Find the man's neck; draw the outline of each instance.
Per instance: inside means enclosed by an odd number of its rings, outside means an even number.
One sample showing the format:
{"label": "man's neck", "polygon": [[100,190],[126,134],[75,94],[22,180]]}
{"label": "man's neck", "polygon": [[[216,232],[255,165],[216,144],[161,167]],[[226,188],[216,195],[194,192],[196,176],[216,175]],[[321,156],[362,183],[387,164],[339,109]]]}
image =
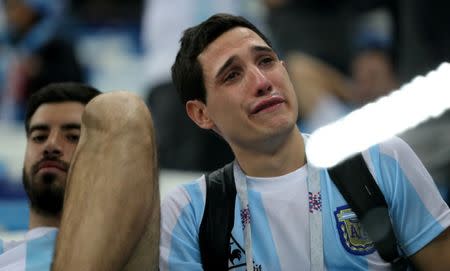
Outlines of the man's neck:
{"label": "man's neck", "polygon": [[235,152],[236,158],[245,174],[250,176],[259,177],[273,177],[287,174],[299,168],[305,164],[305,147],[303,138],[300,132],[295,128],[291,133],[287,135],[285,139],[280,142],[273,151],[261,151],[260,149],[252,151],[243,151]]}
{"label": "man's neck", "polygon": [[39,227],[59,227],[60,223],[60,215],[52,216],[48,215],[44,215],[31,208],[30,209],[29,229],[31,229]]}

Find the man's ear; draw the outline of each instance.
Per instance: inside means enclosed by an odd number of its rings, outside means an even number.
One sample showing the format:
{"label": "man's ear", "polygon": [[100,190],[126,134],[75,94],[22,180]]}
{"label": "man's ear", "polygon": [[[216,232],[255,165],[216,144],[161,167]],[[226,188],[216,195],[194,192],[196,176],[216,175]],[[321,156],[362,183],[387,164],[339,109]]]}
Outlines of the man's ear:
{"label": "man's ear", "polygon": [[200,128],[207,129],[213,129],[214,125],[214,123],[210,118],[208,112],[208,111],[204,102],[197,100],[191,100],[186,103],[186,110],[188,115]]}

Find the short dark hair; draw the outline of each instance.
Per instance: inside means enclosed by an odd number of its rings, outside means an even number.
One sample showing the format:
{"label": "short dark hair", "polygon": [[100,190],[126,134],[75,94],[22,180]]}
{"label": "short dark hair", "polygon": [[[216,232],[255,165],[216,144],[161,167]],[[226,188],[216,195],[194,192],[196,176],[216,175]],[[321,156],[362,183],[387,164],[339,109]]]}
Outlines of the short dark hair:
{"label": "short dark hair", "polygon": [[175,62],[172,67],[172,79],[174,84],[181,99],[184,104],[190,100],[200,100],[206,103],[206,91],[203,79],[203,73],[202,68],[197,58],[208,46],[211,43],[224,33],[236,27],[244,27],[253,31],[257,34],[271,47],[271,43],[267,37],[259,31],[257,27],[241,16],[236,16],[228,14],[220,13],[210,17],[205,21],[196,26],[186,29],[180,41],[180,47]]}
{"label": "short dark hair", "polygon": [[95,88],[81,83],[75,82],[64,82],[60,83],[52,83],[45,86],[34,93],[29,97],[28,102],[26,109],[25,120],[25,129],[28,136],[30,120],[33,115],[38,108],[43,104],[51,103],[72,102],[70,101],[86,104],[96,96],[102,93]]}

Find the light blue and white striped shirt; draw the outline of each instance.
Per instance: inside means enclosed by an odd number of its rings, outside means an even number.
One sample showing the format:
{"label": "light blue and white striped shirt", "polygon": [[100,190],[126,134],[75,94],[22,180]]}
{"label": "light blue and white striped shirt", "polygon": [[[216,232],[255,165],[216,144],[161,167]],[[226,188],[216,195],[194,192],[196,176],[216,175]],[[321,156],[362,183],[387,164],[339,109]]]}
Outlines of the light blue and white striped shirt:
{"label": "light blue and white striped shirt", "polygon": [[[320,170],[321,194],[308,196],[307,182],[308,168],[304,166],[286,175],[272,178],[259,178],[247,177],[249,203],[251,217],[254,270],[258,271],[297,270],[311,270],[309,214],[311,208],[321,210],[325,270],[369,270],[373,271],[390,270],[389,264],[383,261],[375,249],[373,243],[362,228],[359,221],[324,169]],[[370,170],[386,199],[394,230],[402,253],[409,256],[420,250],[450,225],[450,209],[442,199],[432,179],[420,161],[407,144],[399,138],[393,139],[375,146],[363,152],[363,156]],[[201,177],[197,181],[178,187],[166,196],[162,204],[161,217],[160,270],[182,270],[187,271],[202,270],[199,242],[199,230],[203,215],[205,202],[205,178]],[[235,271],[245,270],[245,253],[239,202],[236,197],[235,221],[230,242],[229,269]]]}
{"label": "light blue and white striped shirt", "polygon": [[49,227],[38,227],[26,232],[24,240],[20,241],[15,241],[5,242],[0,239],[0,271],[49,271],[51,266],[57,233],[57,228]]}

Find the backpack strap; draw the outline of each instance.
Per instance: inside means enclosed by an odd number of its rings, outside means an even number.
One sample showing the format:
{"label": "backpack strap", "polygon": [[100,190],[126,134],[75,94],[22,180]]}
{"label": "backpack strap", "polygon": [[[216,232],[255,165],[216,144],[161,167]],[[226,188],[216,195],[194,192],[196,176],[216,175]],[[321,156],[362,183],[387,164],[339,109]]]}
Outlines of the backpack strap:
{"label": "backpack strap", "polygon": [[224,167],[213,172],[205,175],[206,185],[206,198],[205,207],[199,233],[199,241],[202,264],[205,271],[215,271],[228,270],[228,263],[230,251],[230,243],[231,233],[234,223],[234,216],[236,193],[233,170],[233,163],[229,163]]}
{"label": "backpack strap", "polygon": [[383,194],[380,189],[369,170],[365,162],[361,153],[360,153],[329,169],[328,173],[336,186],[357,216],[370,237],[374,243],[376,249],[383,260],[390,262],[393,270],[407,270],[407,262],[405,258],[399,256],[397,248],[397,240],[392,229],[392,225],[388,211],[388,207]]}

